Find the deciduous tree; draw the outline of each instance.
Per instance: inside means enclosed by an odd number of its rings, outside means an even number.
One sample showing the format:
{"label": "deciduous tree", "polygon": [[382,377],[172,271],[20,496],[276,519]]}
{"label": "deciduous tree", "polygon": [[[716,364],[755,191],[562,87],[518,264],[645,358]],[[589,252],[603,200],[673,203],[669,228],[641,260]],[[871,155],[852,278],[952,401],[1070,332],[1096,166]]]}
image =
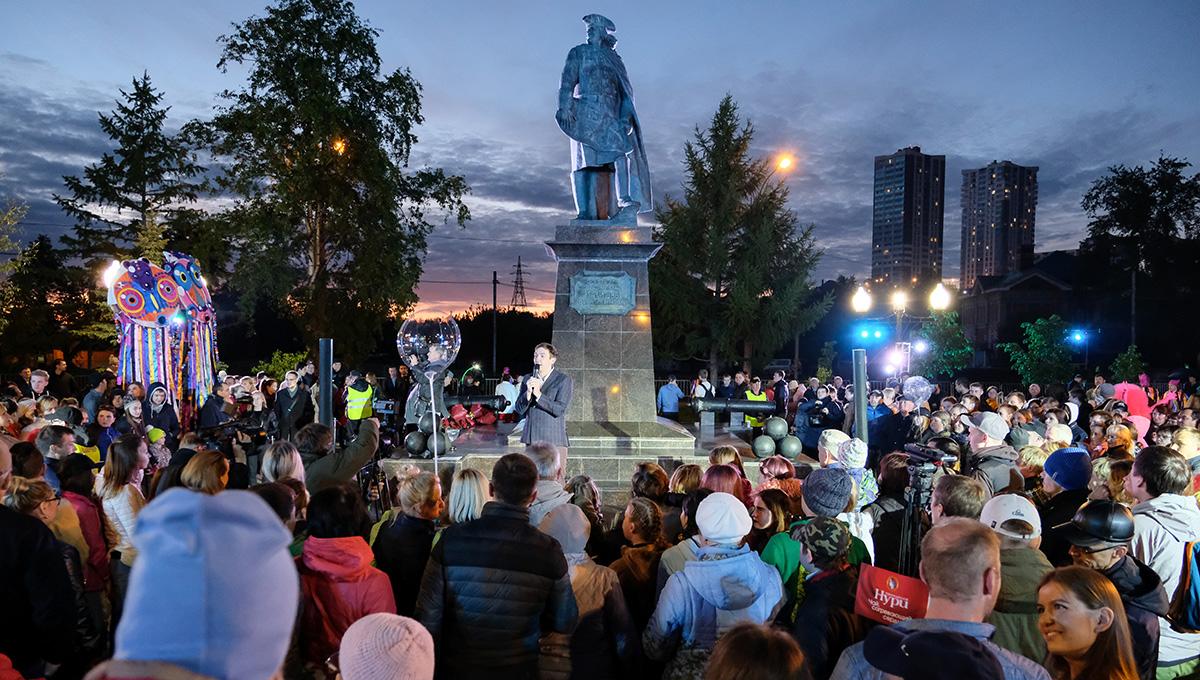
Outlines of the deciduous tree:
{"label": "deciduous tree", "polygon": [[437,210],[464,224],[470,214],[462,199],[468,189],[464,180],[436,168],[406,169],[422,121],[420,85],[407,69],[385,71],[376,44],[377,31],[360,19],[346,0],[282,0],[258,16],[244,20],[219,39],[222,49],[218,69],[246,69],[245,83],[222,93],[212,121],[191,126],[189,130],[224,166],[217,186],[236,200],[225,216],[238,256],[231,279],[249,310],[259,297],[275,299],[300,321],[306,340],[313,346],[317,337],[332,336],[349,356],[366,353],[376,338],[380,319],[404,311],[417,301],[413,289],[420,276],[428,232],[435,226],[429,211]]}

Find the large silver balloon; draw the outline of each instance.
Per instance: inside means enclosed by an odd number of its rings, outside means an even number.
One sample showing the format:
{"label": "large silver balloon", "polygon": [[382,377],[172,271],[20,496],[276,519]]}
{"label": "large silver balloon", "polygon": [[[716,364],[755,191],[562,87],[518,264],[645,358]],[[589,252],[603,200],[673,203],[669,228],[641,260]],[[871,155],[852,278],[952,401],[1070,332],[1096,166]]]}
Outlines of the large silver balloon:
{"label": "large silver balloon", "polygon": [[919,406],[928,400],[932,395],[935,387],[925,378],[921,376],[913,376],[906,379],[902,386],[902,392],[904,397],[910,399]]}
{"label": "large silver balloon", "polygon": [[418,375],[442,371],[452,364],[461,349],[461,334],[457,324],[452,315],[447,317],[421,320],[409,319],[402,324],[396,339],[398,352],[405,363]]}

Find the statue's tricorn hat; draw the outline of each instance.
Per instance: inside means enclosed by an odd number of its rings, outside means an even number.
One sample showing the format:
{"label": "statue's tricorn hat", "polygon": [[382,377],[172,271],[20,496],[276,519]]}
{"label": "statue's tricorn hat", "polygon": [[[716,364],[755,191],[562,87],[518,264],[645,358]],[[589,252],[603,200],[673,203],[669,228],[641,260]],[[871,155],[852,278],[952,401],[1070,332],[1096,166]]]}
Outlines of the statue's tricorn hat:
{"label": "statue's tricorn hat", "polygon": [[605,16],[597,14],[590,14],[583,17],[583,21],[590,27],[598,25],[599,26],[607,31],[615,31],[616,29],[615,24]]}

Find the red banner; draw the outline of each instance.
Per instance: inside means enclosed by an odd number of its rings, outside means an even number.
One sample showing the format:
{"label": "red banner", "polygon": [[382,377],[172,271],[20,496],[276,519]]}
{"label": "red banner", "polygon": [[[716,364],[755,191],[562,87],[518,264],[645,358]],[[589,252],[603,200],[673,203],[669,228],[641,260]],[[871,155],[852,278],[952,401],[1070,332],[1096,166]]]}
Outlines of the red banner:
{"label": "red banner", "polygon": [[855,606],[855,613],[884,624],[891,624],[914,618],[923,618],[927,608],[929,593],[927,585],[918,579],[902,575],[865,564],[860,566]]}

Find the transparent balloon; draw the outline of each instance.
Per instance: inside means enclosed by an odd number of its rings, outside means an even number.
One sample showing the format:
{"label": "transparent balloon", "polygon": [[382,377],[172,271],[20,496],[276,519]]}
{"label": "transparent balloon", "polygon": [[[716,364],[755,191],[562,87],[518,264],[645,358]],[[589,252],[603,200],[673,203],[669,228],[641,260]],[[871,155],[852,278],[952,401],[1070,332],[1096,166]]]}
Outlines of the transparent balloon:
{"label": "transparent balloon", "polygon": [[911,399],[915,404],[919,405],[927,401],[932,395],[935,387],[925,378],[921,376],[913,376],[906,379],[902,386],[902,392],[905,398]]}
{"label": "transparent balloon", "polygon": [[461,333],[454,318],[449,316],[444,318],[422,319],[408,319],[402,325],[397,335],[397,349],[403,361],[418,375],[434,374],[443,371],[451,365],[457,356],[461,347]]}

